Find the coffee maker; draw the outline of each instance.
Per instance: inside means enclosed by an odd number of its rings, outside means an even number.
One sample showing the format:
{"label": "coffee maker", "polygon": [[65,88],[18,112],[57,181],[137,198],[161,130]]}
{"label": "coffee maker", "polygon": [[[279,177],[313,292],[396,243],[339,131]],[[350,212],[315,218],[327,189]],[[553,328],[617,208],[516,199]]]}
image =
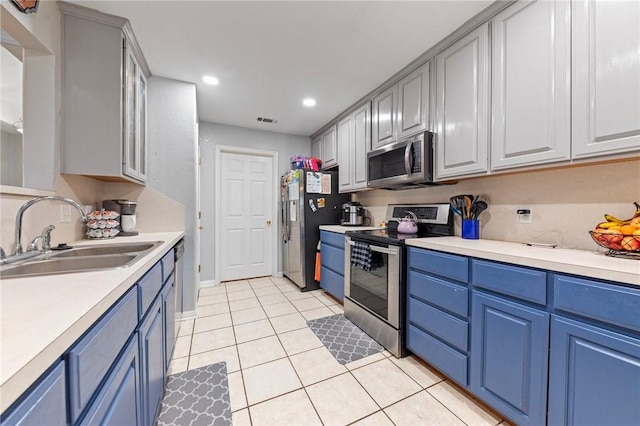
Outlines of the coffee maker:
{"label": "coffee maker", "polygon": [[346,226],[362,226],[365,218],[365,208],[358,202],[347,202],[342,205],[341,222],[340,220],[341,225]]}
{"label": "coffee maker", "polygon": [[117,236],[134,236],[139,234],[135,229],[137,220],[135,211],[137,206],[137,201],[118,199],[120,200],[104,200],[102,203],[102,208],[106,210],[110,210],[118,212],[120,215],[117,220],[121,223],[117,228],[121,231]]}
{"label": "coffee maker", "polygon": [[134,230],[136,226],[136,215],[135,213],[137,205],[137,201],[123,200],[116,200],[120,207],[121,208],[120,225],[122,229],[121,236],[129,236],[138,235],[138,232]]}

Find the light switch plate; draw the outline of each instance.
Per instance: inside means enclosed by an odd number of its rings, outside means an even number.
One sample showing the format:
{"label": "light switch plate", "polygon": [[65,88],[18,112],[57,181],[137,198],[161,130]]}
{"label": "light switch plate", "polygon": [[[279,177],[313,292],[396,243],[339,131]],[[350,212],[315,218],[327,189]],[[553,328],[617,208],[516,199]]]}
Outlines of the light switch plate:
{"label": "light switch plate", "polygon": [[61,205],[60,208],[60,223],[70,223],[71,221],[71,206],[67,205]]}

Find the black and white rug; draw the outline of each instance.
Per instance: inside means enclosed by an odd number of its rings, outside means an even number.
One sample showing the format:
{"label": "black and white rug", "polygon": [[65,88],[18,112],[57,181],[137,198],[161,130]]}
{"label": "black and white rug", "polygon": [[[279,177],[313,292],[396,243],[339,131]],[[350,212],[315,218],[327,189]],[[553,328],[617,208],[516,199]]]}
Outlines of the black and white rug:
{"label": "black and white rug", "polygon": [[346,364],[374,354],[383,351],[383,347],[351,322],[345,318],[343,314],[334,315],[307,321],[307,324],[316,335],[332,354],[340,364]]}
{"label": "black and white rug", "polygon": [[210,425],[228,426],[232,425],[229,388],[227,377],[226,362],[221,362],[169,376],[164,397],[161,404],[161,410],[156,425],[161,426]]}

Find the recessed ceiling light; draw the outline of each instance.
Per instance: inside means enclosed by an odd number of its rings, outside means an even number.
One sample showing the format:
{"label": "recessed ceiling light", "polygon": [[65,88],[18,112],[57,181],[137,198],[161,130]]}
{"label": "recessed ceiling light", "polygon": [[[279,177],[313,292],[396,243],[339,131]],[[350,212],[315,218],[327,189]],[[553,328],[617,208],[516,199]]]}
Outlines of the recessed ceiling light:
{"label": "recessed ceiling light", "polygon": [[311,98],[307,98],[303,100],[303,105],[308,107],[312,107],[316,105],[316,100]]}
{"label": "recessed ceiling light", "polygon": [[203,79],[204,82],[211,85],[217,85],[219,84],[219,80],[216,78],[212,76],[204,76]]}

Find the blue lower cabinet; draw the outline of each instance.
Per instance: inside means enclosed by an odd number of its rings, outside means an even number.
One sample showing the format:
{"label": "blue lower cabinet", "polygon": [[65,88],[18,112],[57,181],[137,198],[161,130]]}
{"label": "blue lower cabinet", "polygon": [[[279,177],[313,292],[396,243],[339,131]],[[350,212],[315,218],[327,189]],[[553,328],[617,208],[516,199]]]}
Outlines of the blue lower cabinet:
{"label": "blue lower cabinet", "polygon": [[337,273],[332,270],[327,268],[323,266],[321,269],[321,278],[320,287],[342,302],[344,301],[344,276]]}
{"label": "blue lower cabinet", "polygon": [[87,414],[81,421],[80,425],[142,425],[142,408],[139,355],[138,336],[134,333],[121,357],[91,406]]}
{"label": "blue lower cabinet", "polygon": [[11,410],[8,415],[3,414],[0,423],[3,426],[10,426],[14,425],[27,426],[39,426],[46,425],[50,426],[63,425],[67,425],[66,404],[66,394],[64,362],[60,360],[55,365],[52,370],[48,372],[40,379],[38,384],[33,388],[18,406]]}
{"label": "blue lower cabinet", "polygon": [[163,395],[165,374],[165,360],[163,335],[164,323],[163,319],[162,298],[158,297],[152,305],[141,325],[139,330],[140,348],[141,376],[143,387],[143,425],[152,425],[155,421],[156,414]]}
{"label": "blue lower cabinet", "polygon": [[549,425],[598,425],[635,426],[640,425],[640,339],[627,336],[591,325],[553,315],[551,324],[550,380],[549,387]]}
{"label": "blue lower cabinet", "polygon": [[541,310],[478,292],[474,290],[472,297],[470,388],[473,393],[519,425],[544,425],[546,419],[549,334],[549,314]]}
{"label": "blue lower cabinet", "polygon": [[175,345],[176,339],[176,331],[175,316],[176,312],[175,305],[175,299],[176,295],[175,290],[175,282],[172,274],[162,291],[163,313],[164,339],[165,343],[164,354],[165,352],[165,370],[168,370]]}
{"label": "blue lower cabinet", "polygon": [[323,230],[320,233],[321,249],[321,266],[320,287],[329,293],[337,299],[343,302],[344,296],[344,272],[345,262],[344,235],[342,234]]}

